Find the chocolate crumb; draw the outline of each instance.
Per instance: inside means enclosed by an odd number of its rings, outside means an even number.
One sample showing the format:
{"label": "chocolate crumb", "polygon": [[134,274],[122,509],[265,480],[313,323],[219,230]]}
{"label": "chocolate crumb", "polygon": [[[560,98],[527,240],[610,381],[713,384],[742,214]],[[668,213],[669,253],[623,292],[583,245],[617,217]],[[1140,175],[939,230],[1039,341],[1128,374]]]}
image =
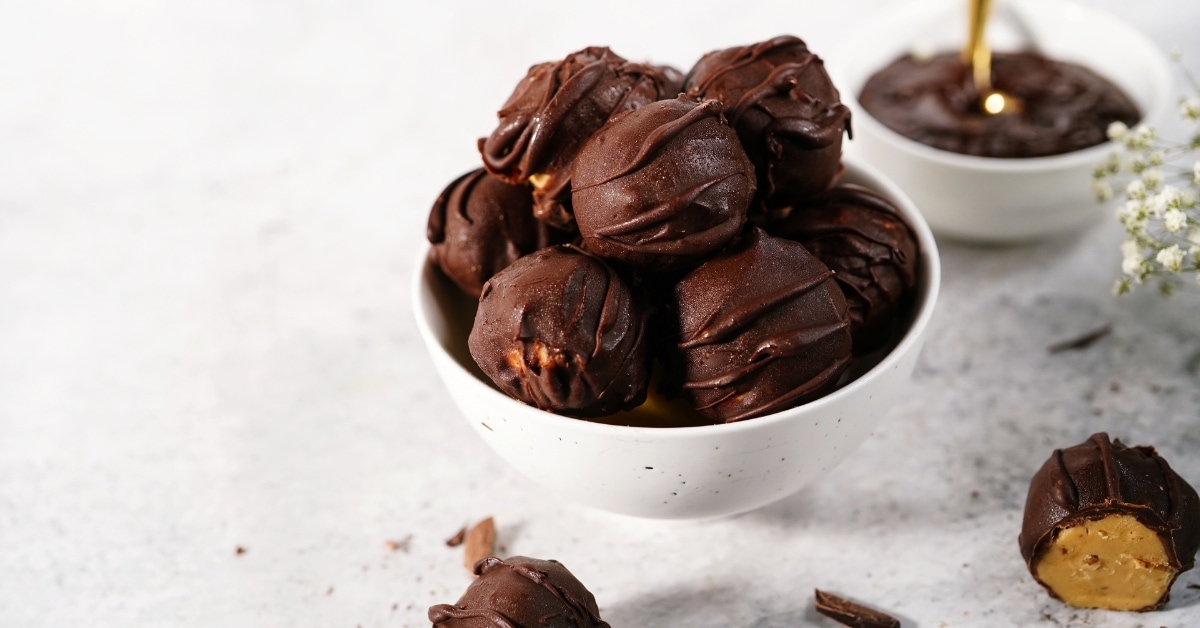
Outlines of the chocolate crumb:
{"label": "chocolate crumb", "polygon": [[1115,380],[1110,382],[1109,387],[1110,391],[1115,393],[1120,391],[1120,383]]}
{"label": "chocolate crumb", "polygon": [[332,595],[334,591],[334,587],[330,586],[325,593],[326,597]]}
{"label": "chocolate crumb", "polygon": [[473,572],[473,567],[477,561],[495,554],[495,525],[492,517],[487,517],[473,526],[466,534],[464,541],[464,565],[468,570]]}
{"label": "chocolate crumb", "polygon": [[241,555],[247,552],[247,550],[245,547],[238,545],[240,546],[236,546],[235,551],[235,555]]}
{"label": "chocolate crumb", "polygon": [[815,605],[818,612],[846,626],[853,628],[900,628],[900,621],[893,616],[828,593],[815,589]]}
{"label": "chocolate crumb", "polygon": [[401,550],[408,551],[412,538],[412,534],[405,535],[405,537],[398,541],[392,540],[391,539],[385,540],[385,546],[392,552]]}
{"label": "chocolate crumb", "polygon": [[454,535],[445,541],[445,544],[449,547],[456,547],[462,544],[465,538],[467,531],[466,526],[458,530]]}
{"label": "chocolate crumb", "polygon": [[1050,345],[1047,349],[1050,354],[1054,354],[1069,350],[1080,350],[1088,348],[1097,341],[1110,334],[1112,330],[1110,324],[1106,324],[1076,338],[1066,340]]}

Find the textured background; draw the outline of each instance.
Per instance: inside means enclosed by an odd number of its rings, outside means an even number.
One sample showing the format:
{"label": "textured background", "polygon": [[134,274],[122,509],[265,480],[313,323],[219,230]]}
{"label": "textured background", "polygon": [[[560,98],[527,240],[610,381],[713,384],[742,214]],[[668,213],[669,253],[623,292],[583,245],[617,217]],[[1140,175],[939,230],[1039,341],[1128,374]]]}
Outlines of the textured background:
{"label": "textured background", "polygon": [[[473,434],[433,372],[413,325],[408,294],[429,205],[446,182],[478,163],[473,141],[493,128],[494,112],[530,64],[603,43],[627,57],[687,66],[707,50],[794,32],[828,58],[845,30],[885,2],[619,2],[602,9],[566,2],[442,3],[355,2],[0,3],[0,626],[422,626],[428,605],[455,600],[470,579],[443,540],[468,521],[493,514],[506,552],[560,559],[592,589],[613,626],[830,626],[810,611],[813,587],[840,592],[896,612],[911,626],[1089,625],[1119,627],[1200,625],[1200,575],[1183,575],[1166,610],[1148,616],[1073,610],[1050,600],[1026,575],[1015,542],[1028,478],[1051,451],[1104,429],[1130,443],[1153,443],[1185,477],[1200,480],[1200,290],[1166,303],[1148,291],[1115,301],[1108,293],[1119,267],[1119,227],[1098,209],[1096,225],[1068,238],[1022,247],[980,249],[942,242],[945,277],[941,301],[909,393],[856,455],[810,489],[754,513],[708,523],[666,523],[619,518],[550,499],[496,458]],[[1192,68],[1200,70],[1200,5],[1170,0],[1093,2],[1128,19],[1167,46],[1181,44]],[[1086,350],[1050,355],[1046,346],[1107,324],[1113,332]]]}

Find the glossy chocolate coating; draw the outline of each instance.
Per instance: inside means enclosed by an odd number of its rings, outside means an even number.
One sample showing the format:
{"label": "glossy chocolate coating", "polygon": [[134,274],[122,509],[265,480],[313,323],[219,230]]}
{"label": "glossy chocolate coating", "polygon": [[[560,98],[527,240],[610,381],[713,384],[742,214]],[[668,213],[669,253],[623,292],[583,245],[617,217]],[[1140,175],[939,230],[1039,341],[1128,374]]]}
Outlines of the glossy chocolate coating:
{"label": "glossy chocolate coating", "polygon": [[691,70],[685,84],[688,95],[695,98],[713,98],[725,103],[729,120],[736,130],[758,173],[758,198],[755,211],[785,207],[828,189],[841,170],[840,158],[843,133],[850,131],[850,112],[841,102],[820,58],[810,52],[802,40],[791,36],[781,36],[754,45],[737,47],[708,53]]}
{"label": "glossy chocolate coating", "polygon": [[677,269],[694,264],[721,248],[742,230],[755,188],[755,172],[732,128],[723,120],[721,103],[709,99],[699,104],[682,97],[652,103],[615,117],[589,140],[578,156],[572,176],[572,205],[585,248],[597,254],[648,271]]}
{"label": "glossy chocolate coating", "polygon": [[571,167],[577,153],[587,139],[615,114],[635,108],[660,99],[666,79],[657,67],[629,62],[605,47],[590,47],[569,55],[561,61],[533,65],[498,113],[499,124],[489,137],[478,140],[484,166],[491,173],[513,184],[523,183],[535,176],[535,216],[558,228],[569,228],[572,222],[569,204]]}
{"label": "glossy chocolate coating", "polygon": [[494,557],[484,558],[475,564],[474,571],[477,576],[455,605],[440,604],[429,608],[428,617],[434,628],[608,628],[609,624],[602,620],[593,594],[558,561],[515,556],[504,560]]}
{"label": "glossy chocolate coating", "polygon": [[520,257],[554,243],[564,242],[569,236],[538,221],[532,216],[532,189],[527,185],[509,185],[488,174],[481,168],[461,176],[448,185],[433,204],[427,224],[427,238],[431,244],[430,259],[466,293],[477,298],[487,280]]}
{"label": "glossy chocolate coating", "polygon": [[1052,60],[1033,53],[995,53],[992,60],[993,88],[1018,97],[1024,105],[1020,114],[988,115],[981,112],[970,69],[957,53],[942,53],[920,63],[907,55],[880,70],[867,81],[858,99],[865,110],[889,128],[915,141],[947,151],[981,156],[1011,158],[1045,156],[1075,151],[1107,141],[1106,129],[1114,120],[1133,125],[1142,117],[1136,106],[1120,88],[1083,66]]}
{"label": "glossy chocolate coating", "polygon": [[[1113,514],[1131,515],[1160,537],[1172,567],[1181,572],[1193,568],[1196,551],[1200,546],[1200,498],[1192,487],[1175,473],[1151,446],[1126,447],[1119,440],[1111,442],[1107,433],[1097,433],[1080,445],[1055,451],[1034,476],[1030,484],[1019,541],[1021,554],[1036,578],[1036,564],[1060,530],[1087,520],[1098,520]],[[1169,586],[1157,606],[1166,603],[1169,592]]]}
{"label": "glossy chocolate coating", "polygon": [[599,416],[638,406],[645,398],[649,367],[645,336],[647,312],[615,270],[599,258],[569,244],[545,248],[520,259],[491,278],[484,287],[467,347],[478,365],[507,395],[547,411],[580,416]]}
{"label": "glossy chocolate coating", "polygon": [[771,236],[754,227],[740,242],[688,273],[674,289],[677,341],[673,347],[674,359],[681,371],[683,392],[692,402],[697,411],[715,421],[734,422],[790,408],[830,392],[851,360],[851,338],[847,304],[830,270],[799,243]]}
{"label": "glossy chocolate coating", "polygon": [[833,271],[848,304],[855,352],[862,353],[871,350],[887,339],[893,319],[916,285],[918,246],[914,233],[891,202],[878,194],[857,185],[838,185],[807,204],[796,207],[784,218],[768,227],[770,234],[798,241]]}

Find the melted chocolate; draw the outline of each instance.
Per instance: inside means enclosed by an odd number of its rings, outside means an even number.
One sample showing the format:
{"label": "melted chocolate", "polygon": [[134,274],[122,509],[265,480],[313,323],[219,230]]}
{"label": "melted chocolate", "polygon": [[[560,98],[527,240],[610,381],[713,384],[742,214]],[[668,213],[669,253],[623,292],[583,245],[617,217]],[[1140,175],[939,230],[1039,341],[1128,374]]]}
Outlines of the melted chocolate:
{"label": "melted chocolate", "polygon": [[841,170],[840,158],[843,132],[850,131],[850,114],[833,85],[820,58],[810,52],[802,40],[791,36],[781,36],[754,45],[737,47],[707,53],[691,70],[685,84],[689,97],[720,99],[728,108],[727,114],[758,173],[758,196],[756,210],[782,208],[827,190]]}
{"label": "melted chocolate", "polygon": [[545,410],[580,416],[597,416],[635,407],[645,399],[649,368],[645,337],[647,313],[622,278],[602,259],[568,244],[545,248],[520,259],[491,278],[484,287],[468,343],[472,358],[500,389],[516,399]]}
{"label": "melted chocolate", "polygon": [[448,185],[433,204],[427,224],[427,238],[431,244],[430,259],[466,293],[477,298],[487,280],[520,257],[551,244],[566,241],[568,234],[550,228],[532,216],[532,190],[528,185],[512,186],[487,174],[482,168],[461,176]]}
{"label": "melted chocolate", "polygon": [[571,166],[584,142],[612,116],[662,98],[667,79],[657,67],[629,62],[605,47],[588,47],[559,61],[534,65],[498,113],[499,124],[489,137],[478,140],[484,165],[489,172],[513,184],[534,182],[535,216],[558,228],[569,228],[572,222],[569,204]]}
{"label": "melted chocolate", "polygon": [[994,88],[1020,98],[1024,110],[1015,114],[987,115],[980,110],[970,68],[957,53],[941,53],[924,62],[903,56],[871,77],[858,97],[864,109],[890,129],[918,142],[947,151],[982,156],[1012,158],[1046,156],[1075,151],[1105,142],[1107,126],[1117,120],[1133,126],[1141,116],[1136,106],[1120,88],[1090,70],[1075,64],[1052,60],[1033,53],[995,53],[992,63]]}
{"label": "melted chocolate", "polygon": [[578,156],[572,176],[572,202],[584,246],[599,255],[648,271],[673,270],[694,264],[723,247],[742,229],[755,188],[755,172],[734,131],[723,121],[721,103],[710,100],[698,103],[683,98],[662,100],[616,116],[590,139]]}
{"label": "melted chocolate", "polygon": [[[1088,520],[1098,520],[1113,514],[1131,515],[1160,537],[1172,567],[1181,572],[1194,567],[1194,557],[1200,545],[1200,498],[1192,487],[1177,475],[1152,446],[1127,447],[1119,441],[1111,441],[1106,433],[1097,433],[1080,445],[1055,451],[1034,476],[1030,484],[1019,541],[1021,553],[1036,578],[1036,564],[1060,530]],[[1169,587],[1155,607],[1167,602]]]}
{"label": "melted chocolate", "polygon": [[441,604],[429,608],[428,617],[434,628],[608,628],[608,624],[601,619],[595,597],[560,562],[517,556],[503,560],[493,557],[484,558],[475,564],[474,571],[477,576],[455,605]]}
{"label": "melted chocolate", "polygon": [[783,410],[816,398],[831,390],[851,361],[851,338],[847,304],[830,270],[800,244],[768,235],[755,227],[741,242],[691,271],[677,285],[674,292],[677,338],[673,350],[682,378],[681,387],[700,413],[716,421],[733,422]]}
{"label": "melted chocolate", "polygon": [[918,246],[915,235],[891,202],[870,190],[854,185],[838,185],[807,204],[795,208],[783,219],[767,227],[770,234],[798,241],[833,271],[848,304],[855,353],[871,351],[888,339],[891,326],[916,285]]}

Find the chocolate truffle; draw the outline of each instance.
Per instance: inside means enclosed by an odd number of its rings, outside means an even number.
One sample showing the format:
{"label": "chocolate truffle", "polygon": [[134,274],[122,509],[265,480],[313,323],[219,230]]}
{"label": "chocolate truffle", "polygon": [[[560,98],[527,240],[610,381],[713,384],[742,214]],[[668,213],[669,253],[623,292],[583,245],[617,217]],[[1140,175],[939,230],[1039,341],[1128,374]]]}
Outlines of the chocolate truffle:
{"label": "chocolate truffle", "polygon": [[433,204],[427,224],[427,238],[431,244],[430,259],[467,294],[478,298],[484,284],[490,277],[522,256],[553,243],[564,242],[569,236],[534,219],[532,212],[532,189],[527,185],[509,185],[488,174],[481,168],[461,176],[448,185]]}
{"label": "chocolate truffle", "polygon": [[616,116],[593,136],[578,154],[572,176],[572,203],[584,246],[594,253],[647,271],[676,269],[694,264],[723,247],[742,229],[755,189],[755,173],[733,129],[723,120],[721,103],[711,100],[698,103],[682,97],[656,102]]}
{"label": "chocolate truffle", "polygon": [[700,414],[716,421],[733,422],[790,408],[820,396],[831,390],[851,360],[851,337],[847,303],[830,270],[799,243],[770,236],[755,227],[740,242],[685,275],[674,290],[674,312],[677,318],[678,339],[673,348],[675,368],[681,371],[683,391]]}
{"label": "chocolate truffle", "polygon": [[802,40],[791,36],[781,36],[761,43],[711,52],[703,56],[688,75],[684,88],[690,97],[718,99],[728,107],[726,114],[756,167],[758,178],[758,197],[754,211],[785,207],[820,193],[830,186],[841,170],[840,158],[843,132],[850,131],[850,112],[843,104],[824,67],[822,60],[810,51]]}
{"label": "chocolate truffle", "polygon": [[649,367],[645,338],[648,313],[616,271],[601,259],[571,245],[557,245],[528,254],[491,278],[484,287],[467,345],[474,360],[502,391],[521,401],[548,411],[581,416],[599,416],[638,406],[645,398]]}
{"label": "chocolate truffle", "polygon": [[569,228],[572,222],[569,206],[571,165],[583,143],[612,116],[660,99],[666,79],[657,67],[629,62],[605,47],[590,47],[568,55],[564,60],[533,65],[498,113],[499,124],[489,137],[478,140],[484,165],[489,172],[513,184],[529,182],[534,186],[535,216],[558,228]]}
{"label": "chocolate truffle", "polygon": [[1083,66],[1049,59],[1033,53],[997,53],[992,56],[993,88],[1016,97],[1022,102],[1021,112],[993,116],[982,112],[970,68],[957,53],[943,53],[922,61],[906,55],[873,75],[864,86],[859,98],[864,109],[888,128],[915,141],[947,151],[980,156],[1014,158],[1053,155],[1082,149],[1107,141],[1106,130],[1111,122],[1120,121],[1132,126],[1141,118],[1137,108],[1120,88]]}
{"label": "chocolate truffle", "polygon": [[1195,554],[1200,544],[1200,501],[1195,490],[1175,473],[1151,446],[1128,447],[1100,432],[1078,446],[1056,450],[1031,480],[1019,541],[1020,549],[1034,578],[1055,597],[1072,606],[1141,611],[1158,608],[1168,600],[1170,589],[1178,574],[1193,567]]}
{"label": "chocolate truffle", "polygon": [[428,617],[434,628],[608,628],[609,624],[602,620],[593,594],[558,561],[515,556],[504,560],[494,557],[485,558],[475,563],[474,570],[477,577],[454,605],[440,604],[429,608]]}
{"label": "chocolate truffle", "polygon": [[767,228],[770,234],[798,241],[833,271],[848,304],[855,352],[862,353],[877,347],[887,339],[896,315],[915,287],[918,256],[918,245],[914,234],[893,204],[885,198],[861,186],[839,184],[812,201],[791,210],[786,217]]}

